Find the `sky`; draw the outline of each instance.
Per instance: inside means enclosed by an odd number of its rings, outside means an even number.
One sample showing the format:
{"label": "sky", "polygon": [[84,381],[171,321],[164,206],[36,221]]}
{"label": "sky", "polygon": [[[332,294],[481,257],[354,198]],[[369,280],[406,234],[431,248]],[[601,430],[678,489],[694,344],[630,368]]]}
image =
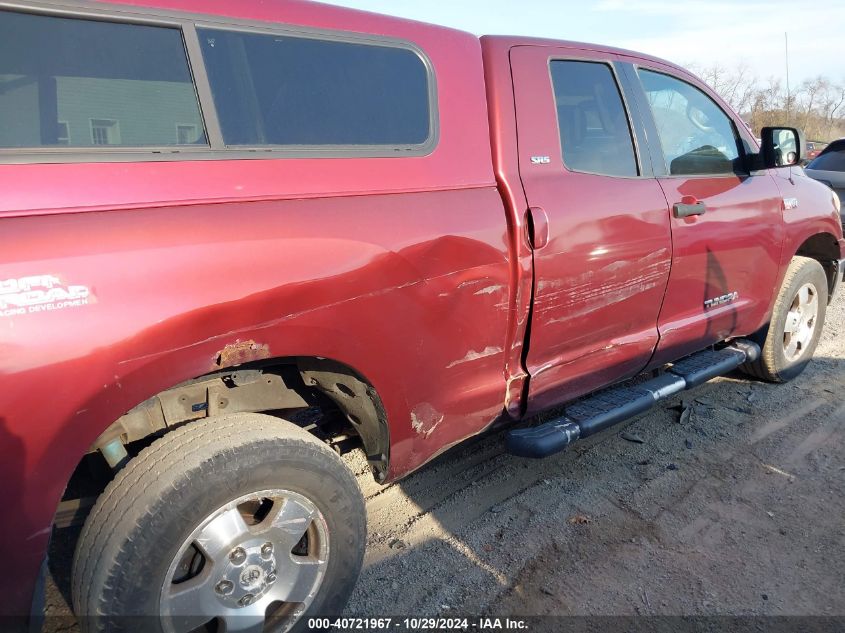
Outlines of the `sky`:
{"label": "sky", "polygon": [[323,0],[328,3],[394,15],[454,27],[477,34],[499,34],[528,35],[600,43],[652,54],[685,66],[710,67],[717,64],[728,69],[743,64],[762,79],[773,77],[786,80],[785,32],[789,34],[790,81],[794,85],[819,75],[825,75],[836,82],[845,82],[845,0],[816,0],[809,2],[794,0],[485,0]]}

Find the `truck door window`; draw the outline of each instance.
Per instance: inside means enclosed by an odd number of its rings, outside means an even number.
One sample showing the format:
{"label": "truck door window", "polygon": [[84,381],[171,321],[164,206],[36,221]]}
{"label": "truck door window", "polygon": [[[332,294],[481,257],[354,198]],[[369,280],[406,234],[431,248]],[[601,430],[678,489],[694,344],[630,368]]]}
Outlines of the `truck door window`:
{"label": "truck door window", "polygon": [[665,74],[639,69],[639,75],[654,117],[666,163],[671,175],[697,175],[730,174],[738,172],[740,155],[737,134],[732,121],[710,97],[690,84]]}
{"label": "truck door window", "polygon": [[[180,29],[0,11],[0,148],[88,147],[202,146],[206,144],[205,132]],[[192,134],[177,134],[177,124],[191,126]]]}
{"label": "truck door window", "polygon": [[398,148],[423,145],[432,138],[429,72],[421,57],[413,50],[397,45],[378,45],[305,37],[200,28],[198,33],[226,146],[385,146]]}
{"label": "truck door window", "polygon": [[602,63],[574,61],[551,61],[551,74],[554,88],[563,160],[568,170],[613,176],[635,177],[639,174],[629,122],[619,89],[609,66]]}

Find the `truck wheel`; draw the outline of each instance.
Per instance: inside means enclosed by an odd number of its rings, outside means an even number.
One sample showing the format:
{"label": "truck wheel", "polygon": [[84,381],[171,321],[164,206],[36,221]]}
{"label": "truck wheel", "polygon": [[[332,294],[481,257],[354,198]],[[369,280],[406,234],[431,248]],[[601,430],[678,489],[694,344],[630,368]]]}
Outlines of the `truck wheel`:
{"label": "truck wheel", "polygon": [[72,589],[74,606],[84,632],[134,630],[177,633],[192,631],[287,631],[305,628],[305,614],[340,615],[361,569],[366,537],[364,501],[353,475],[327,446],[292,423],[259,414],[235,414],[187,424],[156,441],[126,465],[100,496],[82,531],[73,561]]}
{"label": "truck wheel", "polygon": [[743,369],[753,376],[772,382],[786,382],[793,379],[803,372],[815,352],[823,328],[828,300],[828,289],[827,278],[823,268],[816,260],[803,257],[795,257],[788,268],[784,281],[774,306],[771,322],[757,337],[763,351],[757,361],[745,365]]}

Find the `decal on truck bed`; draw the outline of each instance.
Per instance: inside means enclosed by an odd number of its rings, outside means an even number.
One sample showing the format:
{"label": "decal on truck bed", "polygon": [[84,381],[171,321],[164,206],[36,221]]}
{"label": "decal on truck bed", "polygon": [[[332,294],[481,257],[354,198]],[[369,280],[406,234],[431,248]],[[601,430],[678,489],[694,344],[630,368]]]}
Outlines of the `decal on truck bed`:
{"label": "decal on truck bed", "polygon": [[91,302],[92,296],[89,288],[81,285],[66,285],[58,277],[51,275],[36,275],[13,279],[0,280],[0,317],[7,317],[23,315],[33,313],[59,310],[87,305]]}

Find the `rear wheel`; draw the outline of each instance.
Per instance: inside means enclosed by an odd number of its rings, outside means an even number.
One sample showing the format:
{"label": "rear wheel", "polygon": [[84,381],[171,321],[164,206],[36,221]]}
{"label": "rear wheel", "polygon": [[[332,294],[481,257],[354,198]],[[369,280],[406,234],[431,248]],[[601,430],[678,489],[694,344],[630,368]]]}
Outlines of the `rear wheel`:
{"label": "rear wheel", "polygon": [[73,569],[74,607],[85,631],[137,630],[176,633],[195,631],[289,631],[304,628],[303,615],[340,615],[360,571],[366,536],[363,499],[354,478],[335,453],[311,435],[288,422],[257,414],[237,414],[189,424],[156,441],[128,464],[102,494],[85,525],[78,544]]}
{"label": "rear wheel", "polygon": [[823,268],[816,260],[803,257],[795,257],[790,264],[774,307],[771,322],[757,337],[762,349],[759,360],[744,366],[744,370],[751,375],[773,382],[787,382],[802,373],[813,356],[823,328],[828,300],[828,287],[827,278]]}

